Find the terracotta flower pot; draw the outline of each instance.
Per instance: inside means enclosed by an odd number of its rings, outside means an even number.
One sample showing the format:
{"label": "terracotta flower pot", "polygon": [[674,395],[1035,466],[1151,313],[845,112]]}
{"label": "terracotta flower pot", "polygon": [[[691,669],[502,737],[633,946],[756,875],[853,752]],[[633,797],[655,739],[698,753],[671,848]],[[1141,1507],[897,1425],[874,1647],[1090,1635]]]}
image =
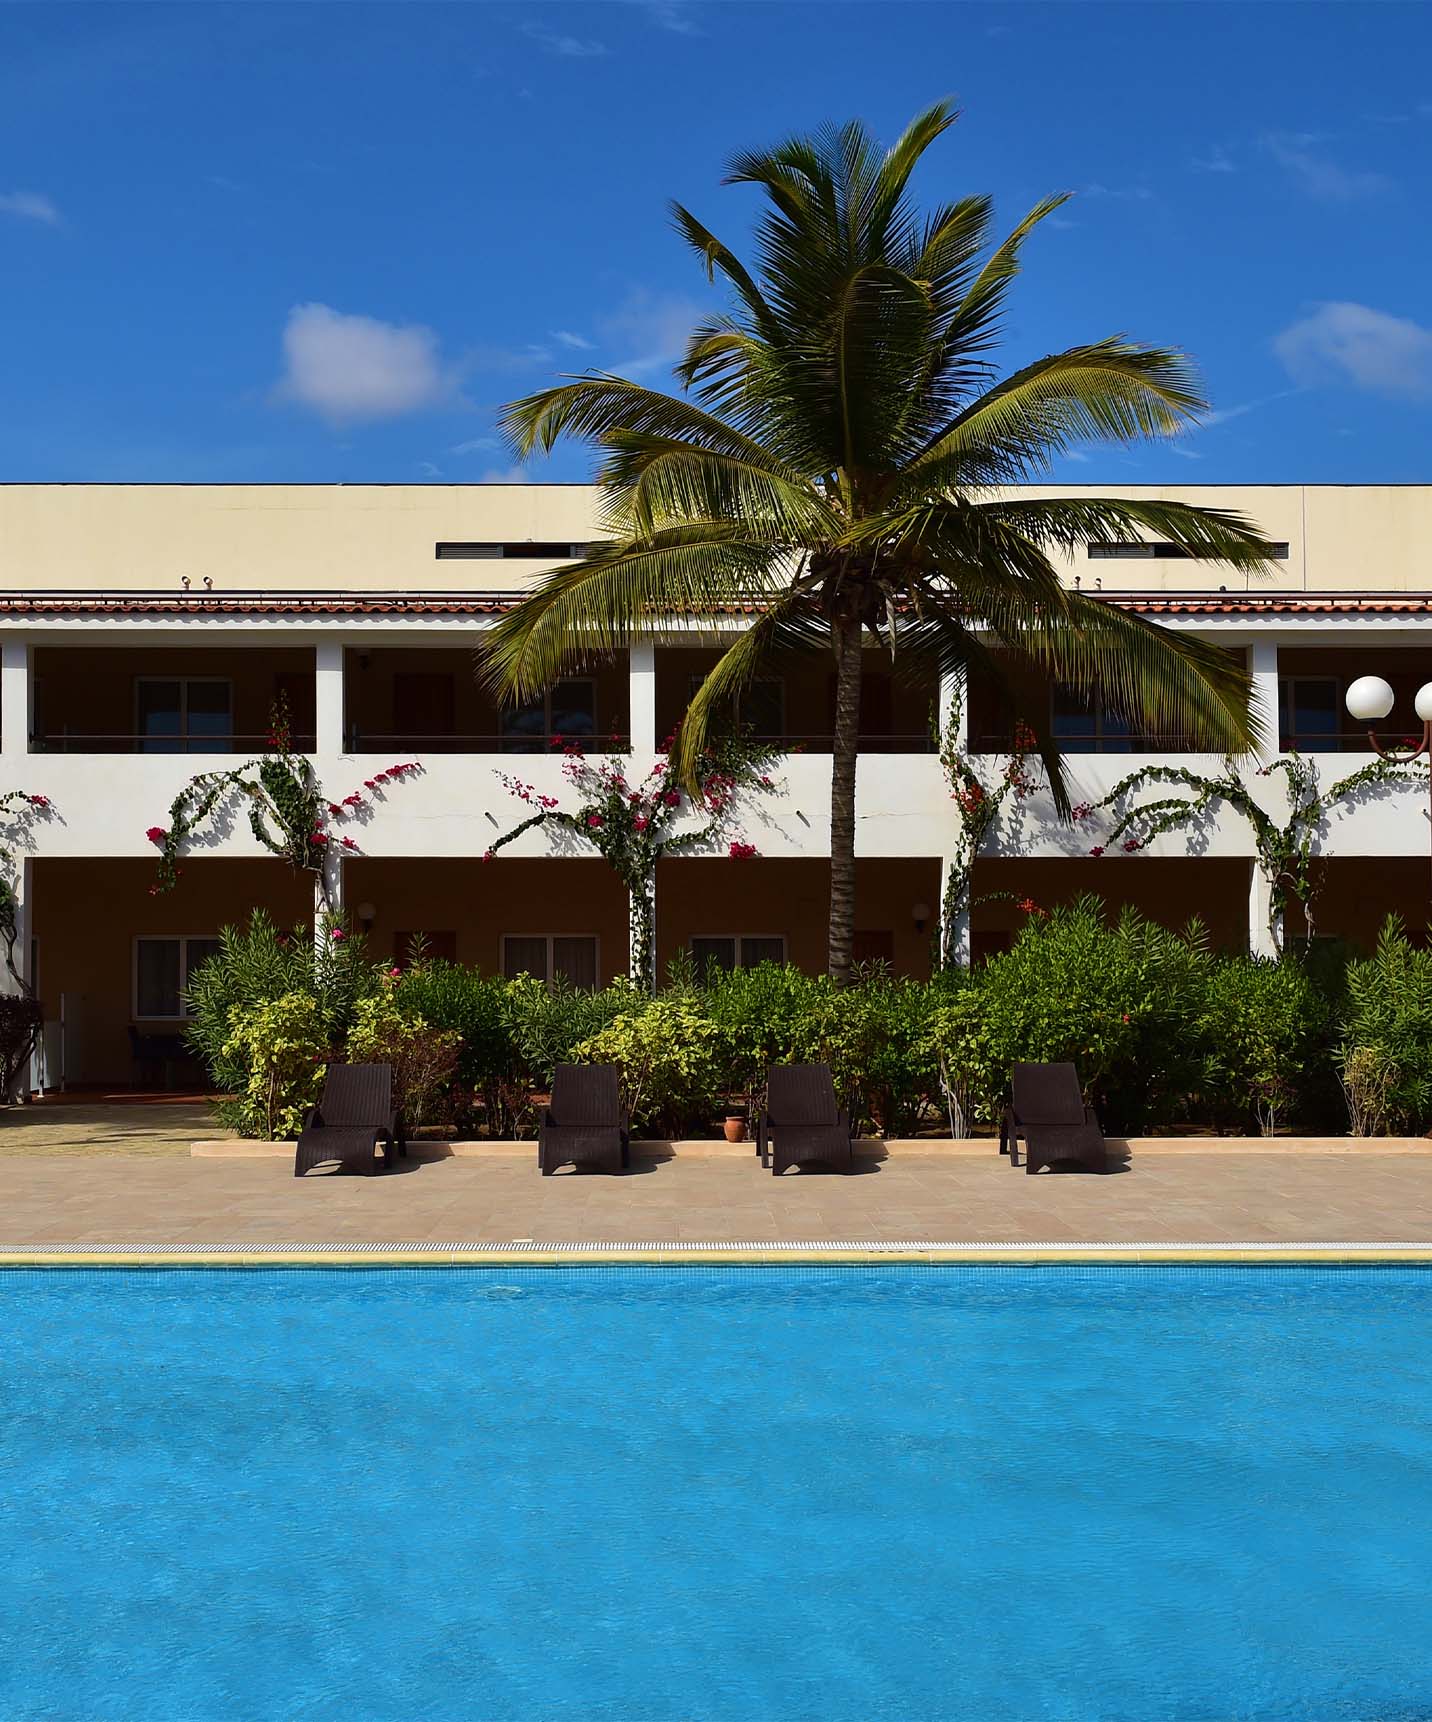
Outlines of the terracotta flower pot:
{"label": "terracotta flower pot", "polygon": [[724,1135],[727,1142],[732,1143],[740,1143],[746,1139],[746,1122],[742,1116],[736,1115],[726,1117],[723,1126]]}

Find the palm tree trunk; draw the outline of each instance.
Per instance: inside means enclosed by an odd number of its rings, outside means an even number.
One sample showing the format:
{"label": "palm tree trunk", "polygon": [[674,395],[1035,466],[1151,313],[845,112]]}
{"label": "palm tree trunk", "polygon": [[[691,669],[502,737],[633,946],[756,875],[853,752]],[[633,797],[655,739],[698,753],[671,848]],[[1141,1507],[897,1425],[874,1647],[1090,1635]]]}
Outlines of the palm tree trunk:
{"label": "palm tree trunk", "polygon": [[832,641],[836,662],[836,688],[832,764],[830,836],[830,885],[828,973],[838,987],[850,984],[855,914],[855,810],[861,686],[862,631],[860,622],[841,618],[831,622]]}

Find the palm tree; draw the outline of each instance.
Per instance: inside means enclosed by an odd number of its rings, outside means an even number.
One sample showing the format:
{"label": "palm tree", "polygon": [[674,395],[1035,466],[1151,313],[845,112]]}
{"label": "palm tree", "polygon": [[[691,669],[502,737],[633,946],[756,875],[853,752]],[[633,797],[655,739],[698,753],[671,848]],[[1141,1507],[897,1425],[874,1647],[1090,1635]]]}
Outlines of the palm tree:
{"label": "palm tree", "polygon": [[1115,336],[1038,359],[999,380],[989,359],[1026,237],[1067,198],[1046,197],[1001,244],[990,246],[991,199],[973,196],[920,213],[906,194],[912,169],[958,115],[946,102],[922,112],[884,155],[859,122],[733,159],[725,183],[757,185],[766,194],[749,269],[685,207],[672,205],[677,230],[730,289],[730,311],[695,329],[676,372],[683,392],[669,395],[614,375],[587,373],[508,406],[503,427],[521,457],[571,435],[599,448],[606,538],[547,576],[487,636],[480,673],[502,699],[527,700],[578,664],[609,656],[668,617],[755,608],[758,617],[725,652],[689,705],[676,765],[689,782],[710,727],[772,658],[817,651],[834,655],[836,691],[831,791],[829,973],[848,979],[854,928],[854,830],[862,645],[872,635],[903,662],[991,676],[1035,733],[1060,811],[1069,804],[1045,714],[1024,710],[1006,667],[1022,660],[1156,730],[1184,734],[1213,751],[1245,752],[1256,739],[1248,676],[1218,648],[1177,636],[1061,583],[1053,558],[1081,543],[1107,543],[1151,533],[1197,556],[1261,570],[1272,549],[1245,519],[1226,511],[1117,497],[1031,498],[1008,487],[1049,474],[1051,457],[1078,443],[1172,436],[1206,407],[1184,355]]}

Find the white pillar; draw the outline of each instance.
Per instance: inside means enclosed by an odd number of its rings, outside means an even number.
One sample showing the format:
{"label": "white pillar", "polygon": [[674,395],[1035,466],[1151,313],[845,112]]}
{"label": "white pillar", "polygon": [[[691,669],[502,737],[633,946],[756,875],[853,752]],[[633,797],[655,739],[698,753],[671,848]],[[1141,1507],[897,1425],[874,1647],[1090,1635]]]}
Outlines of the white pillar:
{"label": "white pillar", "polygon": [[952,864],[948,858],[941,858],[940,942],[941,960],[945,966],[969,969],[971,961],[971,916],[968,902],[952,917],[948,917],[946,911]]}
{"label": "white pillar", "polygon": [[[645,902],[650,918],[644,918],[642,901],[637,890],[629,893],[629,974],[633,982],[645,991],[654,993],[656,989],[656,882],[654,871],[644,883]],[[641,949],[645,935],[645,950]]]}
{"label": "white pillar", "polygon": [[1271,884],[1256,859],[1251,864],[1249,907],[1249,950],[1252,955],[1264,957],[1275,957],[1279,955],[1283,937],[1281,922],[1275,928],[1269,926],[1273,896]]}
{"label": "white pillar", "polygon": [[20,978],[18,982],[6,967],[0,978],[0,992],[11,995],[25,990],[30,981],[30,963],[32,928],[33,875],[34,860],[30,857],[16,857],[12,879],[16,899],[14,910],[15,942],[13,954],[14,966]]}
{"label": "white pillar", "polygon": [[345,752],[344,713],[344,648],[341,641],[320,641],[315,648],[316,753],[320,759],[331,759]]}
{"label": "white pillar", "polygon": [[316,947],[326,939],[329,922],[342,919],[344,908],[344,853],[335,840],[326,851],[321,875],[315,875],[314,896],[314,935]]}
{"label": "white pillar", "polygon": [[1278,646],[1275,639],[1257,640],[1249,649],[1249,667],[1253,683],[1250,709],[1256,721],[1261,721],[1264,731],[1264,740],[1258,747],[1256,756],[1262,764],[1271,761],[1279,752]]}
{"label": "white pillar", "polygon": [[[29,751],[33,714],[33,679],[31,674],[30,649],[27,640],[12,637],[0,642],[0,754],[8,761],[26,755]],[[18,782],[11,782],[7,788],[24,787]]]}
{"label": "white pillar", "polygon": [[632,761],[648,761],[657,752],[657,741],[655,647],[653,641],[632,642],[629,652],[629,703]]}

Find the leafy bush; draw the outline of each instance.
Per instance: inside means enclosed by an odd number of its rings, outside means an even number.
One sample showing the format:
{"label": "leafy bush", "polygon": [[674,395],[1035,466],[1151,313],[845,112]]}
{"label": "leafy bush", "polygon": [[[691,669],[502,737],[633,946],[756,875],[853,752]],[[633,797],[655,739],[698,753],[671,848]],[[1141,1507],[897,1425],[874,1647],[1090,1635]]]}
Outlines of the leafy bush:
{"label": "leafy bush", "polygon": [[1125,909],[1112,929],[1105,923],[1098,900],[1085,898],[1027,924],[1012,948],[992,959],[971,977],[971,984],[933,1012],[930,1027],[932,1046],[980,1118],[994,1120],[1008,1099],[1011,1067],[1016,1061],[1073,1061],[1108,1130],[1128,1134],[1177,1116],[1195,1090],[1200,1069],[1193,1029],[1199,1017],[1209,959],[1200,927],[1180,936]]}
{"label": "leafy bush", "polygon": [[645,999],[615,1017],[608,1025],[574,1049],[577,1062],[609,1062],[617,1067],[633,1127],[668,1136],[680,1136],[693,1126],[705,1125],[713,1106],[720,1076],[720,1036],[695,995],[684,993]]}
{"label": "leafy bush", "polygon": [[1412,948],[1397,916],[1387,918],[1372,957],[1349,965],[1347,972],[1347,1005],[1338,1060],[1355,1131],[1371,1134],[1424,1132],[1432,1118],[1432,953]]}
{"label": "leafy bush", "polygon": [[400,1008],[396,985],[358,1001],[346,1048],[350,1062],[389,1064],[392,1068],[394,1102],[409,1129],[417,1129],[430,1119],[436,1105],[451,1084],[458,1064],[461,1039],[455,1030],[435,1027],[419,1014],[405,1014]]}
{"label": "leafy bush", "polygon": [[515,1042],[509,982],[445,960],[419,963],[405,971],[397,983],[397,1002],[402,1015],[420,1018],[434,1028],[456,1033],[459,1043],[455,1072],[454,1117],[460,1129],[468,1125],[474,1102],[480,1105],[492,1136],[512,1136],[527,1106],[532,1085],[528,1068]]}
{"label": "leafy bush", "polygon": [[317,951],[309,929],[281,932],[263,911],[256,910],[246,926],[222,929],[219,950],[193,973],[186,997],[191,1018],[186,1030],[189,1042],[205,1064],[215,1085],[228,1093],[246,1087],[249,1069],[226,1054],[233,1010],[299,993],[312,999],[327,1045],[340,1047],[350,1027],[358,1000],[378,990],[378,974],[366,959],[361,938],[323,942]]}
{"label": "leafy bush", "polygon": [[802,1025],[828,984],[791,966],[769,962],[728,972],[712,966],[700,986],[706,1015],[718,1033],[722,1088],[757,1105],[770,1065],[793,1061]]}
{"label": "leafy bush", "polygon": [[858,1130],[869,1126],[882,1135],[906,1135],[915,1129],[925,1109],[939,1104],[940,1081],[938,1055],[930,1033],[935,993],[929,985],[892,976],[882,964],[858,971],[855,985],[841,991],[825,981],[815,990],[796,1028],[791,1051],[796,1061],[829,1063],[838,1095]]}
{"label": "leafy bush", "polygon": [[233,1097],[217,1103],[221,1120],[245,1137],[273,1140],[298,1136],[306,1110],[318,1099],[329,1045],[317,1002],[311,994],[294,992],[231,1009],[228,1035],[220,1053],[225,1068],[244,1071],[244,1080]]}
{"label": "leafy bush", "polygon": [[1202,1100],[1218,1121],[1245,1128],[1252,1113],[1262,1133],[1271,1135],[1279,1118],[1293,1116],[1321,1098],[1325,1106],[1330,1098],[1327,1081],[1331,1011],[1306,968],[1297,960],[1276,961],[1238,957],[1214,962],[1207,976],[1203,1011],[1195,1033],[1205,1051],[1201,1084]]}
{"label": "leafy bush", "polygon": [[26,1068],[39,1042],[43,1029],[43,1008],[38,1000],[26,994],[0,995],[0,1104],[7,1103],[17,1086],[26,1075]]}
{"label": "leafy bush", "polygon": [[576,1048],[602,1031],[620,1015],[638,1008],[648,996],[623,978],[607,988],[593,991],[581,989],[562,981],[547,984],[524,975],[507,984],[507,1005],[513,1043],[533,1086],[549,1090],[557,1064],[579,1061]]}

